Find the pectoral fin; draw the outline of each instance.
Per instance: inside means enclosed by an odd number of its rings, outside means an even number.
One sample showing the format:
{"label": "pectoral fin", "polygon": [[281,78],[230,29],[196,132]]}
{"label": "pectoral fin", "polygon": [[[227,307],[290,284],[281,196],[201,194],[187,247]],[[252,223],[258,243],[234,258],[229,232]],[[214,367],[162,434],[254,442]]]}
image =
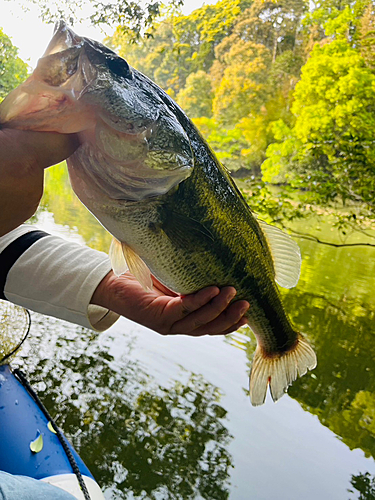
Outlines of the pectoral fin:
{"label": "pectoral fin", "polygon": [[122,243],[115,238],[113,238],[109,251],[109,256],[114,273],[118,276],[128,271],[129,269],[127,262],[124,255],[122,247]]}
{"label": "pectoral fin", "polygon": [[150,271],[147,266],[139,256],[125,243],[113,238],[109,251],[109,255],[114,273],[119,276],[129,270],[137,279],[146,291],[152,290],[153,284]]}
{"label": "pectoral fin", "polygon": [[270,249],[273,260],[275,272],[275,279],[278,284],[285,288],[291,288],[297,285],[299,279],[301,266],[301,254],[298,244],[287,234],[282,231],[278,228],[270,225],[263,221],[258,219],[258,222],[265,236]]}
{"label": "pectoral fin", "polygon": [[152,290],[153,284],[150,271],[147,266],[144,262],[129,246],[122,242],[122,247],[123,255],[129,267],[129,271],[133,274],[145,290],[148,291]]}

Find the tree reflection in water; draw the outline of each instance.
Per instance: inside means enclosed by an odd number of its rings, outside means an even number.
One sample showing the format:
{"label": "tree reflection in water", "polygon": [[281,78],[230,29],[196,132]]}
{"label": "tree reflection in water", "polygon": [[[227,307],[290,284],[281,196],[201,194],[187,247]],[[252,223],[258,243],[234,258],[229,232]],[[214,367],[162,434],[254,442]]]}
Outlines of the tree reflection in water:
{"label": "tree reflection in water", "polygon": [[[85,458],[92,451],[87,460],[95,472],[103,476],[106,485],[121,485],[122,491],[155,498],[160,491],[160,498],[190,498],[199,493],[206,498],[227,498],[228,473],[231,458],[224,449],[230,438],[220,419],[226,412],[217,405],[218,391],[193,374],[185,385],[167,388],[152,386],[150,379],[129,359],[119,368],[105,349],[97,353],[84,352],[80,361],[74,352],[72,368],[65,357],[56,367],[46,364],[51,370],[57,390],[53,389],[64,426]],[[350,449],[361,448],[367,457],[375,457],[375,345],[374,329],[375,309],[375,261],[373,248],[339,249],[300,240],[303,262],[301,277],[297,287],[289,291],[282,291],[284,305],[298,329],[308,337],[317,352],[318,366],[314,371],[297,380],[289,390],[289,394],[307,411],[318,416],[320,422],[336,434]],[[72,194],[64,164],[47,171],[46,190],[40,210],[52,212],[56,222],[78,229],[86,244],[105,251],[109,248],[110,237],[77,201]],[[330,241],[338,237],[328,221],[317,228],[314,219],[293,222],[295,230],[315,235],[318,230],[320,239]],[[244,330],[229,337],[228,342],[246,351],[250,369],[256,342],[249,330]],[[373,498],[373,480],[366,474],[352,475],[352,486],[365,498]],[[62,375],[69,368],[73,378],[83,374],[86,382],[77,379],[74,383],[69,381],[69,373]],[[108,455],[105,461],[95,456],[95,451],[102,448]],[[75,387],[72,395],[81,402],[69,401],[68,385]],[[363,239],[365,235],[351,235],[353,243]],[[101,419],[108,430],[109,437],[100,429]],[[42,379],[40,368],[36,367],[33,375]],[[120,369],[124,371],[125,381],[117,374]],[[58,395],[63,387],[65,396]],[[119,398],[118,393],[124,393],[124,399]],[[92,386],[86,381],[91,377]],[[149,465],[148,458],[155,462]],[[91,439],[91,444],[83,445]]]}
{"label": "tree reflection in water", "polygon": [[[317,354],[318,364],[315,370],[294,382],[288,391],[289,396],[297,400],[305,410],[318,416],[320,422],[332,431],[351,449],[361,448],[367,457],[375,457],[375,373],[373,369],[375,360],[374,320],[375,312],[373,306],[348,297],[344,300],[336,301],[310,293],[299,293],[295,290],[284,295],[285,310],[292,311],[292,318],[299,331],[307,332]],[[367,473],[352,476],[351,484],[361,493],[360,499],[375,499],[375,480]],[[228,342],[246,351],[249,368],[256,344],[251,334],[246,328],[228,338]]]}
{"label": "tree reflection in water", "polygon": [[20,365],[28,374],[44,403],[69,438],[107,494],[112,498],[187,499],[201,497],[208,499],[225,499],[229,497],[229,472],[232,465],[232,458],[227,449],[232,437],[225,426],[226,410],[219,405],[220,395],[218,389],[196,374],[190,374],[185,382],[175,381],[167,387],[158,385],[139,363],[131,359],[131,340],[127,353],[116,358],[110,354],[111,339],[109,335],[101,337],[80,328],[65,324],[62,331],[61,322],[44,319],[32,328],[30,343],[16,359],[14,365]]}
{"label": "tree reflection in water", "polygon": [[[375,458],[375,373],[373,369],[375,358],[375,346],[373,326],[375,311],[356,302],[346,302],[344,310],[340,303],[333,304],[321,297],[305,293],[298,294],[294,292],[284,296],[284,303],[287,310],[293,311],[293,320],[300,331],[307,332],[317,354],[318,364],[315,370],[294,382],[288,391],[289,396],[294,398],[309,412],[318,416],[322,424],[328,427],[334,432],[352,449],[361,448],[367,457],[371,456]],[[248,330],[243,330],[241,335],[232,336],[228,341],[246,351],[250,366],[256,344]],[[246,336],[250,337],[246,343]]]}

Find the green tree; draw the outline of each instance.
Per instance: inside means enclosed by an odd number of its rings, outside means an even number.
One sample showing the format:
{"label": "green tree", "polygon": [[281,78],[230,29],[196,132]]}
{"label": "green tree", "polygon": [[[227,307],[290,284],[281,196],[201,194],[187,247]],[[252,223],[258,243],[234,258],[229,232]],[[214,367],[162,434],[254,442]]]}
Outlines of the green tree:
{"label": "green tree", "polygon": [[301,26],[301,21],[307,9],[308,5],[305,0],[278,0],[272,1],[254,0],[250,8],[246,10],[238,20],[235,30],[237,34],[245,35],[246,39],[255,43],[259,43],[267,47],[272,55],[272,61],[274,62],[277,56],[287,50],[297,51]]}
{"label": "green tree", "polygon": [[[375,500],[375,478],[367,472],[365,473],[360,473],[356,475],[353,475],[350,482],[355,490],[360,493],[358,500]],[[354,493],[354,490],[348,490],[349,492]]]}
{"label": "green tree", "polygon": [[375,70],[375,15],[374,6],[371,1],[367,7],[361,19],[359,30],[360,34],[360,40],[361,54],[365,61],[366,65],[370,67],[373,70]]}
{"label": "green tree", "polygon": [[267,151],[268,159],[261,167],[268,181],[272,175],[286,174],[287,178],[297,186],[307,189],[316,203],[329,203],[334,200],[363,202],[367,209],[374,210],[373,193],[375,189],[375,153],[372,145],[375,139],[375,75],[361,54],[361,49],[355,41],[357,37],[348,33],[355,22],[359,24],[357,8],[350,10],[347,6],[336,19],[327,21],[326,26],[327,32],[333,39],[328,43],[316,44],[302,71],[302,76],[295,89],[292,110],[295,117],[295,127],[287,133],[288,137],[280,145],[272,144]]}
{"label": "green tree", "polygon": [[213,95],[211,81],[208,75],[204,71],[200,70],[195,73],[191,73],[187,78],[185,87],[179,92],[176,98],[177,102],[184,110],[190,118],[207,117],[212,117],[212,105]]}
{"label": "green tree", "polygon": [[238,16],[234,25],[232,34],[224,38],[215,51],[216,58],[211,68],[210,73],[215,94],[213,102],[214,119],[228,128],[234,128],[240,132],[242,145],[240,156],[241,165],[251,169],[252,174],[259,175],[262,162],[266,159],[266,149],[274,140],[272,123],[282,118],[288,123],[293,121],[290,111],[293,90],[300,75],[300,69],[303,63],[301,44],[301,19],[306,9],[306,3],[301,0],[290,2],[266,2],[255,0],[252,5]]}
{"label": "green tree", "polygon": [[174,14],[166,17],[157,24],[155,24],[150,36],[139,40],[134,44],[130,44],[131,38],[120,26],[110,41],[111,45],[134,66],[146,74],[168,92],[175,96],[185,87],[187,78],[190,74],[200,71],[209,72],[215,58],[215,47],[227,36],[231,33],[236,19],[245,8],[250,5],[250,0],[222,0],[212,5],[205,5],[186,16]]}
{"label": "green tree", "polygon": [[5,34],[0,27],[0,101],[2,101],[8,93],[26,79],[28,71],[28,66],[18,56],[18,50],[12,43],[9,37]]}
{"label": "green tree", "polygon": [[187,16],[169,15],[154,28],[151,36],[131,45],[129,36],[120,27],[110,41],[130,63],[149,76],[174,97],[192,118],[213,118],[214,121],[199,121],[203,126],[202,131],[220,158],[225,160],[231,170],[241,170],[244,166],[259,176],[260,166],[266,157],[266,149],[274,140],[272,122],[283,118],[289,125],[293,120],[290,111],[293,90],[299,78],[303,60],[301,20],[307,7],[305,0],[265,2],[258,0],[222,0],[213,5],[206,5]]}
{"label": "green tree", "polygon": [[249,41],[245,41],[236,35],[232,35],[224,40],[218,47],[216,51],[217,57],[223,69],[220,83],[216,89],[213,104],[213,110],[215,119],[224,124],[235,124],[242,118],[250,114],[259,114],[260,108],[267,98],[267,77],[270,61],[270,54],[267,48],[263,45]]}
{"label": "green tree", "polygon": [[224,163],[225,166],[232,171],[235,171],[245,166],[243,162],[242,151],[247,145],[242,133],[239,129],[232,128],[227,129],[220,125],[212,118],[202,117],[193,120],[195,124],[213,149],[219,160]]}

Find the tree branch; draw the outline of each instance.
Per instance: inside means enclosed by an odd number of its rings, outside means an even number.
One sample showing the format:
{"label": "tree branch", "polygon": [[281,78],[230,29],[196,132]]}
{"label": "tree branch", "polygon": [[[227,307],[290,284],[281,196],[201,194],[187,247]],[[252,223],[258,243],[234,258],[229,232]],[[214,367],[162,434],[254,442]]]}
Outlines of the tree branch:
{"label": "tree branch", "polygon": [[294,236],[298,238],[305,239],[321,244],[338,248],[345,247],[367,246],[375,248],[375,244],[369,243],[334,243],[321,240],[318,238],[312,235],[301,233],[285,226],[284,226],[287,230],[291,232]]}

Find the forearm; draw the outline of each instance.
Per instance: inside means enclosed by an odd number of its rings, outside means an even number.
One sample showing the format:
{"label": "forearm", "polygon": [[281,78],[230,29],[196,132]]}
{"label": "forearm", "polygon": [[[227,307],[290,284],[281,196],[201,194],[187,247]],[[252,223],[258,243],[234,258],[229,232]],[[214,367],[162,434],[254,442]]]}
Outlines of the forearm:
{"label": "forearm", "polygon": [[36,210],[43,192],[43,183],[44,169],[61,161],[70,156],[79,145],[78,139],[75,135],[25,131],[4,128],[0,127],[0,236],[4,235],[18,226],[33,215]]}

